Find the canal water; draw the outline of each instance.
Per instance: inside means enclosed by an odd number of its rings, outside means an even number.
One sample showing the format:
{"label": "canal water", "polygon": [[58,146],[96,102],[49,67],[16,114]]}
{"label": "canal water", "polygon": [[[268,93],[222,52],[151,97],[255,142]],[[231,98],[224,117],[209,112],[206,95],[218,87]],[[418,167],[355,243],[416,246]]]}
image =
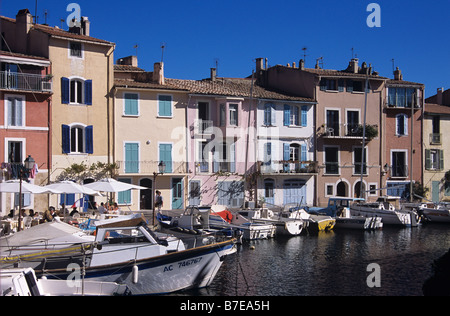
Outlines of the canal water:
{"label": "canal water", "polygon": [[[385,227],[381,230],[372,232],[345,230],[338,230],[311,235],[291,237],[277,237],[272,239],[246,242],[238,246],[237,253],[227,258],[218,273],[213,283],[207,288],[185,292],[184,294],[199,296],[337,296],[341,295],[408,296],[423,295],[422,288],[424,283],[432,274],[432,262],[443,255],[450,249],[450,225],[428,224],[410,228]],[[374,281],[379,281],[379,287],[368,287],[368,279],[371,286]],[[378,265],[368,271],[368,266],[373,263]]]}

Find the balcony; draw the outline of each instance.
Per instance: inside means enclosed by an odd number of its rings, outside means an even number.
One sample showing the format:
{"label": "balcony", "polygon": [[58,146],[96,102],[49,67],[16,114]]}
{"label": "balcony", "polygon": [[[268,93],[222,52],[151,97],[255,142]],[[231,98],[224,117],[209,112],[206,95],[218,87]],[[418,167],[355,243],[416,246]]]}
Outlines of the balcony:
{"label": "balcony", "polygon": [[311,161],[286,161],[282,160],[280,161],[273,161],[269,163],[265,162],[259,162],[259,166],[261,174],[313,174],[318,173],[318,166],[317,162]]}
{"label": "balcony", "polygon": [[442,134],[438,133],[430,133],[429,136],[429,140],[430,144],[435,145],[441,145],[442,143]]}
{"label": "balcony", "polygon": [[211,120],[196,119],[194,122],[194,130],[196,135],[212,135],[213,133],[213,121]]}
{"label": "balcony", "polygon": [[52,93],[52,77],[49,75],[41,75],[21,73],[12,72],[0,71],[0,89],[11,90],[24,91],[39,92]]}
{"label": "balcony", "polygon": [[[160,161],[117,161],[118,168],[118,173],[122,175],[125,174],[138,174],[153,175],[153,172],[159,172],[158,165]],[[166,162],[166,167],[165,174],[182,174],[186,173],[187,167],[185,162]]]}
{"label": "balcony", "polygon": [[[363,140],[363,125],[359,124],[344,124],[337,123],[331,124],[323,125],[323,132],[322,136],[325,138],[329,138],[352,139],[356,139]],[[366,140],[369,141],[378,136],[378,125],[370,125],[366,124]]]}

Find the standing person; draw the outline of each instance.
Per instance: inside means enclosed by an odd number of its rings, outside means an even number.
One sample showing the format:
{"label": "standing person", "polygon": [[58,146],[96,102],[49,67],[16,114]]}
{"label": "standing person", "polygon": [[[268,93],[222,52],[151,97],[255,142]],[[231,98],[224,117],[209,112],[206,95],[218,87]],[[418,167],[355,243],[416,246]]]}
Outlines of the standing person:
{"label": "standing person", "polygon": [[163,207],[163,196],[162,198],[161,193],[158,189],[156,192],[155,203],[155,207],[158,211],[159,213],[161,210],[162,205]]}

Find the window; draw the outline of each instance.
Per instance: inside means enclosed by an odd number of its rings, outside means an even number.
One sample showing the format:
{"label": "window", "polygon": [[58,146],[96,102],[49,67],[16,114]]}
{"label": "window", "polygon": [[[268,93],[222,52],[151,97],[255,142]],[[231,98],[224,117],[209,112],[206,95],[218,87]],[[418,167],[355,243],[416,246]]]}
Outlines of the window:
{"label": "window", "polygon": [[172,161],[172,144],[159,144],[159,161],[163,161],[165,164],[165,173],[171,173],[173,172]]}
{"label": "window", "polygon": [[125,153],[125,173],[138,173],[139,171],[139,143],[125,143],[124,149]]}
{"label": "window", "polygon": [[209,172],[209,163],[208,158],[209,152],[207,152],[207,142],[199,141],[198,144],[198,153],[197,158],[198,156],[197,164],[199,168],[199,172]]}
{"label": "window", "polygon": [[138,103],[139,95],[134,93],[125,93],[124,96],[124,115],[134,116],[138,116],[139,114],[139,108]]}
{"label": "window", "polygon": [[84,138],[83,136],[84,128],[75,126],[76,127],[71,127],[70,131],[71,133],[70,137],[71,147],[70,146],[72,154],[73,153],[83,153],[84,151]]}
{"label": "window", "polygon": [[93,154],[93,126],[87,126],[75,125],[71,126],[67,125],[62,125],[62,147],[63,153],[67,154],[72,153],[82,153]]}
{"label": "window", "polygon": [[[131,200],[131,195],[132,197],[131,190],[127,190],[127,191],[118,192],[117,195],[117,203],[121,205],[130,205],[132,201]],[[127,178],[124,178],[120,179],[119,177],[118,181],[126,183],[131,184],[131,179]]]}
{"label": "window", "polygon": [[407,159],[406,154],[408,154],[404,151],[393,151],[391,155],[392,155],[392,159],[391,176],[394,177],[407,177],[408,173],[408,167],[406,163]]}
{"label": "window", "polygon": [[340,126],[339,119],[339,111],[337,110],[328,110],[326,111],[327,133],[329,133],[331,137],[332,136],[338,136],[340,135],[339,130],[339,124]]}
{"label": "window", "polygon": [[377,194],[377,184],[369,184],[369,195],[374,196],[378,195]]}
{"label": "window", "polygon": [[413,99],[415,91],[415,89],[413,88],[401,88],[389,87],[388,90],[388,104],[389,106],[398,107],[411,107],[413,103]]}
{"label": "window", "polygon": [[339,174],[339,168],[338,155],[339,151],[338,147],[325,147],[325,174]]}
{"label": "window", "polygon": [[225,104],[220,104],[219,117],[219,125],[221,126],[225,126],[226,124],[226,108]]}
{"label": "window", "polygon": [[11,163],[23,163],[24,159],[23,158],[23,142],[21,141],[8,141],[8,162]]}
{"label": "window", "polygon": [[271,103],[266,103],[264,109],[264,125],[267,126],[274,126],[276,121],[276,116],[275,105]]}
{"label": "window", "polygon": [[407,115],[403,114],[399,114],[397,115],[396,116],[396,135],[399,136],[404,136],[408,135],[407,130],[408,132],[408,119]]}
{"label": "window", "polygon": [[283,119],[284,117],[283,124],[285,126],[303,126],[303,127],[307,126],[307,117],[308,107],[303,105],[300,109],[298,106],[292,105],[284,105],[284,114]]}
{"label": "window", "polygon": [[161,117],[172,117],[172,96],[170,95],[159,95],[158,98],[158,116]]}
{"label": "window", "polygon": [[63,77],[61,80],[61,98],[62,98],[61,102],[64,104],[79,104],[92,105],[92,80],[85,80],[81,78],[71,78],[71,79]]}
{"label": "window", "polygon": [[69,43],[70,47],[70,56],[73,57],[82,58],[82,44],[78,42],[71,42]]}
{"label": "window", "polygon": [[289,159],[291,161],[300,161],[300,145],[296,144],[291,144],[289,148],[290,150],[290,154]]}
{"label": "window", "polygon": [[347,135],[352,136],[356,136],[359,132],[359,111],[349,110],[347,112]]}
{"label": "window", "polygon": [[25,106],[24,97],[7,97],[6,101],[7,113],[7,126],[9,127],[13,127],[11,126],[17,127],[24,126],[24,117],[25,111],[24,104]]}
{"label": "window", "polygon": [[229,107],[229,111],[230,123],[229,123],[230,125],[237,126],[238,124],[238,104],[230,104]]}
{"label": "window", "polygon": [[274,180],[270,179],[266,179],[265,181],[264,179],[264,186],[265,190],[264,197],[267,199],[272,199],[272,203],[273,202],[274,194]]}
{"label": "window", "polygon": [[328,90],[337,91],[337,80],[335,79],[330,79],[322,78],[320,84],[320,90],[324,91]]}
{"label": "window", "polygon": [[189,183],[189,205],[200,205],[201,196],[201,192],[200,181],[195,180],[191,180]]}
{"label": "window", "polygon": [[326,196],[331,196],[335,195],[333,193],[334,189],[334,185],[330,184],[326,184]]}
{"label": "window", "polygon": [[213,159],[213,172],[236,172],[235,155],[235,143],[227,144],[226,141],[215,146],[214,150]]}
{"label": "window", "polygon": [[217,183],[218,193],[217,191],[218,201],[218,205],[225,205],[231,207],[241,207],[244,202],[244,181],[223,181]]}
{"label": "window", "polygon": [[75,79],[70,81],[70,101],[71,103],[75,103],[82,104],[83,102],[83,82],[80,80]]}
{"label": "window", "polygon": [[354,174],[361,174],[361,171],[363,171],[363,174],[367,174],[367,148],[364,149],[364,164],[362,161],[362,149],[361,147],[357,147],[355,149],[354,147],[354,152],[353,156],[354,158]]}
{"label": "window", "polygon": [[264,146],[264,165],[269,166],[271,165],[272,161],[272,143],[265,143]]}
{"label": "window", "polygon": [[444,168],[444,152],[443,150],[433,149],[426,149],[425,152],[425,169],[428,170],[443,170]]}

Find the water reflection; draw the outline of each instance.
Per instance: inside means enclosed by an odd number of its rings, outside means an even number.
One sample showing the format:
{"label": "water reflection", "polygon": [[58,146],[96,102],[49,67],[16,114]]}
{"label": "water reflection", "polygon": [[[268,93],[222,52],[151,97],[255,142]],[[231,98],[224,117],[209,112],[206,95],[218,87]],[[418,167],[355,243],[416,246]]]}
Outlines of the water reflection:
{"label": "water reflection", "polygon": [[[431,274],[431,263],[450,249],[450,227],[442,225],[426,225],[413,228],[397,228],[385,227],[382,231],[366,232],[346,230],[295,237],[278,237],[273,239],[257,241],[240,245],[236,254],[227,258],[211,286],[206,289],[186,292],[190,295],[215,295],[219,296],[240,295],[268,296],[317,295],[422,295],[422,285]],[[369,274],[366,270],[369,263],[377,263],[381,269],[381,288],[368,288],[366,281]],[[250,250],[250,245],[255,246],[254,250]]]}

